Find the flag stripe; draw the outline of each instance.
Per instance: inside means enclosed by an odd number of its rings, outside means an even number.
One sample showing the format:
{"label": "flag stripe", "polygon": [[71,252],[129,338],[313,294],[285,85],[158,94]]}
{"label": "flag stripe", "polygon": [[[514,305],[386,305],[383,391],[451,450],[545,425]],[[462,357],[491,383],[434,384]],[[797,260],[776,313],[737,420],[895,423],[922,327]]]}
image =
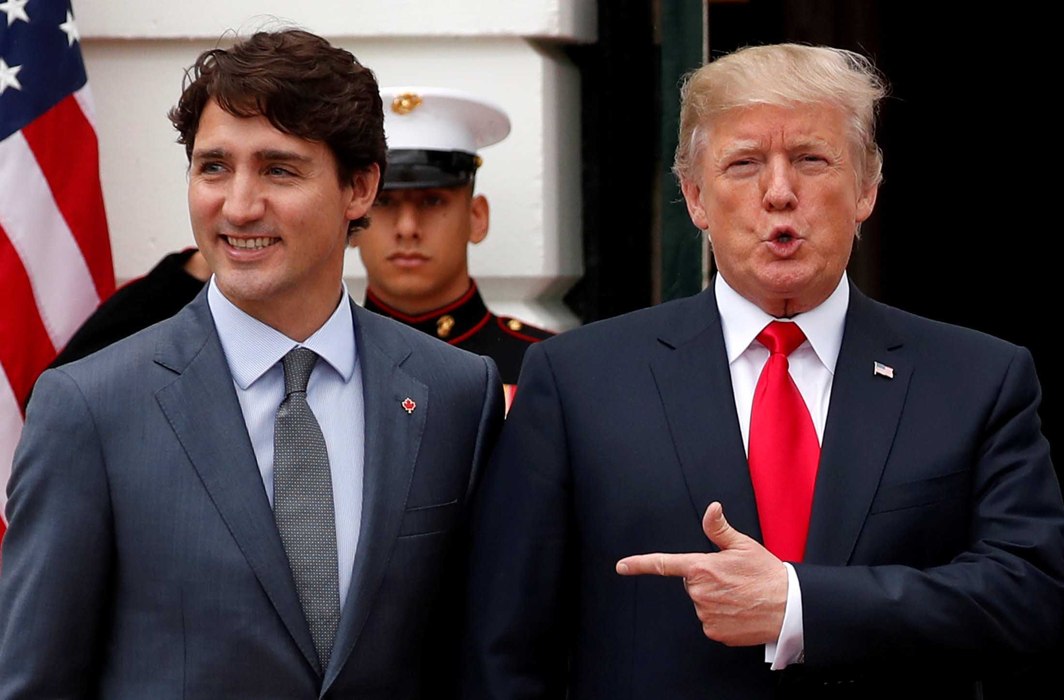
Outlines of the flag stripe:
{"label": "flag stripe", "polygon": [[54,347],[61,348],[101,300],[81,252],[56,205],[48,186],[27,143],[19,132],[0,142],[0,224],[21,260],[31,284],[38,311]]}
{"label": "flag stripe", "polygon": [[88,84],[87,83],[76,91],[74,95],[84,117],[92,129],[95,138],[96,123],[95,106]]}
{"label": "flag stripe", "polygon": [[6,485],[10,476],[10,472],[14,451],[23,423],[20,404],[16,399],[4,373],[0,370],[0,485],[5,487],[0,489],[0,539],[5,531],[6,492]]}
{"label": "flag stripe", "polygon": [[8,9],[6,18],[0,15],[0,55],[5,75],[0,87],[0,540],[5,532],[6,487],[23,422],[23,407],[35,380],[98,305],[114,291],[114,276],[98,164],[99,149],[93,106],[69,0],[32,0],[25,11]]}
{"label": "flag stripe", "polygon": [[30,280],[14,248],[9,244],[6,232],[0,226],[0,275],[4,281],[5,302],[0,308],[0,337],[14,341],[0,343],[0,362],[21,414],[21,405],[39,374],[55,356],[58,347],[52,342],[38,313]]}
{"label": "flag stripe", "polygon": [[92,275],[98,299],[107,298],[114,290],[114,275],[108,241],[107,229],[98,169],[98,148],[96,135],[74,95],[70,95],[25,127],[22,132],[39,165],[59,210],[72,233]]}

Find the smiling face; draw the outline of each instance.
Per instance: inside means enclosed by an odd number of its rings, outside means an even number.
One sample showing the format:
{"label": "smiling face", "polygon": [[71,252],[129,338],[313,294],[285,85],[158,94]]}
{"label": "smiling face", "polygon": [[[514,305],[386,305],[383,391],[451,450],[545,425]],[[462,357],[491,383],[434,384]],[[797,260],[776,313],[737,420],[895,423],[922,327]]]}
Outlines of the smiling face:
{"label": "smiling face", "polygon": [[715,117],[706,132],[706,141],[694,170],[696,179],[683,179],[682,188],[692,221],[709,235],[718,271],[732,288],[774,317],[788,317],[816,307],[834,291],[847,265],[858,226],[872,214],[878,186],[860,183],[844,112],[829,104],[801,104],[793,106],[762,105],[733,109]]}
{"label": "smiling face", "polygon": [[395,189],[382,192],[371,211],[371,226],[355,235],[353,242],[358,248],[367,273],[368,288],[384,303],[406,314],[416,315],[439,308],[453,301],[466,292],[470,284],[467,261],[468,244],[483,241],[488,229],[489,207],[485,197],[472,195],[471,184],[451,188]]}
{"label": "smiling face", "polygon": [[301,342],[325,322],[340,300],[343,261],[349,222],[367,213],[376,192],[379,170],[376,164],[340,183],[336,160],[327,145],[280,132],[263,116],[244,118],[231,115],[211,100],[202,112],[191,156],[188,197],[191,222],[197,243],[214,273],[219,290],[241,310]]}

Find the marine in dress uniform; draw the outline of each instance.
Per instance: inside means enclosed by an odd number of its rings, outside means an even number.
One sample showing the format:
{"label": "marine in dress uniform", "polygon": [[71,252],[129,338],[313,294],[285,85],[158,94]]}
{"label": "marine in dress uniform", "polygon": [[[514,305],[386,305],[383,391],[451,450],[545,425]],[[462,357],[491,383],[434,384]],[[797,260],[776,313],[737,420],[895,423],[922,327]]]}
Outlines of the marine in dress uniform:
{"label": "marine in dress uniform", "polygon": [[389,147],[387,167],[380,194],[371,215],[371,225],[353,238],[367,271],[366,308],[400,321],[460,348],[491,357],[499,368],[506,389],[507,407],[512,399],[524,353],[529,345],[555,334],[515,318],[497,316],[488,309],[468,271],[468,247],[483,240],[488,231],[489,207],[484,195],[474,193],[475,175],[483,160],[477,151],[502,140],[510,133],[510,120],[501,108],[478,97],[454,90],[428,87],[386,87],[381,89],[385,114],[385,130]]}
{"label": "marine in dress uniform", "polygon": [[466,293],[451,304],[421,315],[411,316],[389,306],[375,296],[371,290],[367,291],[365,308],[393,318],[468,351],[492,357],[497,365],[505,385],[516,385],[522,359],[529,345],[552,336],[553,332],[534,326],[512,317],[495,315],[487,308],[474,281]]}

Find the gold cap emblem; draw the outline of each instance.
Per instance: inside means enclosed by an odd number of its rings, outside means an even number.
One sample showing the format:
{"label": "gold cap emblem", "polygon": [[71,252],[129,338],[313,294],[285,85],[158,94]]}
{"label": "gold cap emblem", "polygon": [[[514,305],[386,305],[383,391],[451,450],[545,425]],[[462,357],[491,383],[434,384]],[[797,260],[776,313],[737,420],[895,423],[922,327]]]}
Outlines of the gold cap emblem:
{"label": "gold cap emblem", "polygon": [[437,334],[439,338],[447,338],[450,334],[455,324],[454,318],[448,314],[440,317],[437,321]]}
{"label": "gold cap emblem", "polygon": [[507,327],[512,331],[516,332],[520,331],[523,327],[522,322],[516,319],[511,319],[507,321]]}
{"label": "gold cap emblem", "polygon": [[404,93],[396,96],[392,101],[391,108],[393,112],[400,115],[404,115],[409,113],[422,104],[423,101],[421,97],[414,93]]}

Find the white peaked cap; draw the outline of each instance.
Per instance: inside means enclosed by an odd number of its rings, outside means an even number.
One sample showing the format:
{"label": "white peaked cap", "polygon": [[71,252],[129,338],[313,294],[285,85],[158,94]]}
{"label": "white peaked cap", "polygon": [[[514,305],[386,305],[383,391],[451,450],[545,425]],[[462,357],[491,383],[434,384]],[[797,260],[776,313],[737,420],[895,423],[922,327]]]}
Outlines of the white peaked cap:
{"label": "white peaked cap", "polygon": [[459,151],[474,154],[481,148],[497,143],[509,134],[511,127],[509,118],[501,108],[488,100],[457,90],[435,87],[413,86],[381,87],[384,113],[384,128],[389,149],[448,151]]}

